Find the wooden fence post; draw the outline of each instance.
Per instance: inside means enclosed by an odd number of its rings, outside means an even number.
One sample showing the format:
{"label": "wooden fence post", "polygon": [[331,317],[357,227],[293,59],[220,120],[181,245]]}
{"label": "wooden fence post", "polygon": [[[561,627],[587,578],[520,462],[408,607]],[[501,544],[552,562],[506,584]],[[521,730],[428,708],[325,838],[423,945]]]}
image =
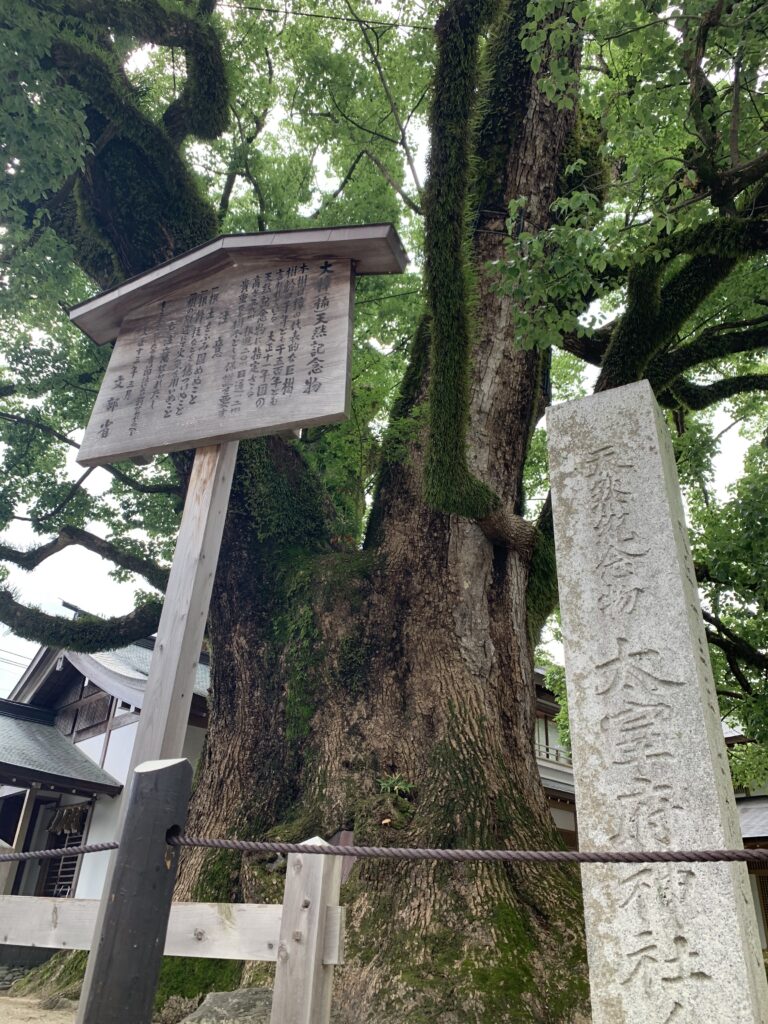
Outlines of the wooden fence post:
{"label": "wooden fence post", "polygon": [[161,964],[177,869],[179,849],[166,846],[168,829],[184,827],[192,780],[192,768],[186,758],[162,761],[150,761],[138,766],[131,777],[127,809],[112,872],[102,896],[76,1021],[80,1024],[150,1024],[156,987]]}
{"label": "wooden fence post", "polygon": [[[340,893],[342,858],[313,854],[289,854],[287,861],[286,878],[270,1024],[328,1024],[330,1017],[333,971],[333,964],[324,964],[327,908],[338,905]],[[321,838],[306,840],[311,846],[325,844]]]}

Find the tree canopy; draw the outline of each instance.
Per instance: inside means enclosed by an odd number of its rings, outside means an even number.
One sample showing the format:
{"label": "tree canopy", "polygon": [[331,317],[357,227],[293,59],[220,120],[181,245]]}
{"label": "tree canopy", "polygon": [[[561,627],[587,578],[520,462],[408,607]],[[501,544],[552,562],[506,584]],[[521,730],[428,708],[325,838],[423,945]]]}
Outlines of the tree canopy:
{"label": "tree canopy", "polygon": [[[211,612],[211,643],[235,664],[231,681],[221,659],[213,715],[235,714],[238,699],[263,709],[274,695],[280,764],[291,770],[291,785],[266,775],[264,804],[241,804],[230,820],[261,835],[309,821],[308,800],[328,804],[327,825],[378,814],[313,776],[312,738],[320,733],[373,750],[364,766],[338,752],[340,769],[364,792],[386,771],[412,780],[414,795],[393,797],[402,828],[412,840],[548,841],[540,796],[531,795],[524,816],[491,770],[483,778],[445,753],[462,730],[482,747],[474,725],[427,685],[413,636],[433,628],[434,657],[447,674],[480,680],[499,723],[497,753],[476,754],[510,767],[532,759],[531,662],[534,646],[557,604],[543,431],[537,425],[546,403],[648,377],[672,428],[690,517],[708,635],[723,708],[756,742],[734,758],[739,783],[756,786],[768,775],[767,464],[768,316],[768,102],[763,92],[768,8],[754,0],[659,5],[653,0],[456,0],[376,4],[341,0],[275,8],[210,0],[6,0],[0,66],[6,86],[2,115],[0,437],[3,443],[0,527],[25,516],[41,540],[31,551],[0,544],[3,562],[29,570],[70,544],[102,554],[119,578],[137,574],[154,589],[128,617],[70,622],[25,606],[8,586],[0,588],[0,619],[21,636],[73,649],[114,647],[154,631],[189,471],[189,452],[80,473],[72,460],[109,355],[68,325],[65,307],[221,233],[391,220],[399,227],[414,263],[402,279],[363,279],[357,284],[352,415],[345,424],[309,430],[300,441],[245,444],[231,509],[249,538],[240,556],[277,580],[269,601],[232,567],[221,574],[244,595],[251,619],[240,628],[221,585]],[[479,1021],[508,1011],[497,989],[522,1000],[530,1021],[572,1021],[584,994],[554,974],[536,998],[531,980],[480,967],[464,949],[472,970],[461,980]],[[373,738],[373,712],[396,694],[397,702],[377,722],[404,734],[421,715],[436,732],[421,769],[393,739]],[[495,899],[495,948],[535,958],[508,917],[514,897],[488,880],[476,905]],[[361,642],[332,628],[331,563],[354,568],[355,585],[344,583],[347,621],[363,622]],[[725,495],[715,487],[715,458],[737,431],[748,445],[743,474]],[[442,571],[466,583],[475,600],[436,612]],[[561,935],[553,902],[533,897],[536,936]],[[437,919],[394,902],[392,917],[436,936]],[[241,773],[243,793],[259,774],[260,747]],[[241,895],[259,890],[235,870]],[[533,784],[521,767],[511,772],[522,788]],[[393,993],[417,984],[401,972]],[[360,922],[370,909],[357,891]]]}

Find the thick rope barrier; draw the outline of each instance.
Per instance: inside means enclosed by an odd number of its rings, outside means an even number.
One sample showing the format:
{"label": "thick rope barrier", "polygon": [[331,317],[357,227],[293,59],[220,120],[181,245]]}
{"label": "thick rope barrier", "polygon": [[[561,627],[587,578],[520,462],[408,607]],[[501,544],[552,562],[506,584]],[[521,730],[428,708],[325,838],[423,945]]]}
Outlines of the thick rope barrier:
{"label": "thick rope barrier", "polygon": [[246,853],[312,854],[330,856],[418,861],[561,864],[601,864],[735,862],[760,863],[768,862],[768,849],[664,851],[560,851],[490,850],[347,846],[245,841],[179,835],[167,837],[171,846],[233,850]]}
{"label": "thick rope barrier", "polygon": [[[494,850],[382,847],[250,841],[180,835],[168,835],[167,845],[178,847],[233,850],[244,853],[260,853],[299,854],[413,861],[560,864],[720,863],[725,862],[768,863],[768,849],[655,851],[578,851]],[[0,863],[60,858],[114,850],[120,846],[116,841],[74,847],[22,852],[0,853]]]}
{"label": "thick rope barrier", "polygon": [[42,859],[60,859],[65,857],[114,850],[120,845],[116,842],[107,842],[76,847],[51,849],[25,852],[0,853],[0,862],[15,862]]}

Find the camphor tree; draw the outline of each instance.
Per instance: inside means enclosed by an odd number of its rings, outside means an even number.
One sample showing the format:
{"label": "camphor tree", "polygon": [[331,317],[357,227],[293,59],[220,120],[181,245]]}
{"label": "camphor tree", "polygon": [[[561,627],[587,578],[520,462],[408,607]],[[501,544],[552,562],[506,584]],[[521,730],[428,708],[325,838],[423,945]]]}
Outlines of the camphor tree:
{"label": "camphor tree", "polygon": [[[757,740],[766,738],[765,556],[768,525],[764,508],[768,205],[767,103],[760,93],[768,10],[755,0],[663,6],[653,0],[396,2],[384,8],[347,0],[278,11],[210,0],[7,0],[3,18],[4,113],[2,438],[5,444],[0,508],[5,525],[24,515],[41,538],[33,550],[0,549],[5,563],[29,569],[68,545],[80,544],[162,591],[191,461],[188,453],[158,459],[149,467],[121,466],[75,475],[69,463],[108,356],[69,328],[60,308],[224,232],[391,220],[399,224],[424,275],[359,283],[355,337],[353,415],[345,425],[312,430],[298,443],[271,438],[242,443],[208,625],[212,665],[211,722],[188,824],[192,832],[291,840],[348,829],[367,844],[551,848],[558,842],[539,782],[533,750],[535,646],[558,602],[540,418],[555,385],[558,398],[649,377],[677,437],[720,688]],[[344,891],[350,926],[348,959],[334,989],[341,1020],[559,1023],[586,1019],[588,1009],[577,875],[565,870],[358,863]],[[25,606],[7,586],[0,591],[0,618],[20,635],[81,651],[115,647],[154,630],[160,600],[146,594],[131,616],[63,621]],[[195,851],[183,862],[181,898],[279,900],[282,882],[274,863]],[[713,490],[714,410],[723,405],[751,440],[744,478],[725,501]],[[431,135],[426,179],[421,181],[414,139],[425,118]],[[741,772],[757,777],[758,748]]]}

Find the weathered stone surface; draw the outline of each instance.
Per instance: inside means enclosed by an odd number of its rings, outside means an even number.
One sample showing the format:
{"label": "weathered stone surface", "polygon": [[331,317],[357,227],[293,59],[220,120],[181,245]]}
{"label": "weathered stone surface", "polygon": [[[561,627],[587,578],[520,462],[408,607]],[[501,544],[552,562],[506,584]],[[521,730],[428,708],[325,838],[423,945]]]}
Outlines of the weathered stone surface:
{"label": "weathered stone surface", "polygon": [[[245,988],[227,992],[210,993],[196,1010],[184,1019],[180,1024],[269,1024],[272,999],[271,989],[255,988]],[[331,1012],[331,1024],[337,1020],[337,1013]]]}
{"label": "weathered stone surface", "polygon": [[228,992],[220,992],[210,993],[199,1007],[192,1014],[185,1018],[183,1024],[220,1024],[232,1022],[239,1024],[269,1024],[272,995],[269,989],[247,988]]}
{"label": "weathered stone surface", "polygon": [[[580,839],[582,849],[689,849],[741,847],[741,842],[675,465],[666,427],[646,381],[553,408],[548,417],[552,491]],[[745,865],[585,866],[583,876],[594,1024],[765,1024],[768,1020],[768,992]]]}

